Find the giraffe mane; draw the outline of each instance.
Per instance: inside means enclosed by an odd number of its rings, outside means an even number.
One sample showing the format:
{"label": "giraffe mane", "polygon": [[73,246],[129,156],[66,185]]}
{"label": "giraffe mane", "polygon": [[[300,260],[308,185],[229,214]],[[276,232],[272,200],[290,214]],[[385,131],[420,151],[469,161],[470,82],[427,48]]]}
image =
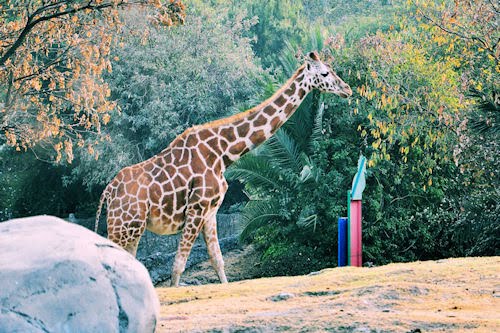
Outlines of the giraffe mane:
{"label": "giraffe mane", "polygon": [[237,113],[231,116],[224,118],[208,122],[204,124],[198,125],[193,126],[187,129],[170,144],[172,145],[179,140],[184,138],[190,133],[198,130],[216,127],[227,124],[233,123],[243,119],[253,112],[259,110],[273,101],[286,90],[297,77],[304,71],[305,65],[301,65],[296,71],[288,81],[284,84],[270,97],[258,105],[252,108],[242,112]]}

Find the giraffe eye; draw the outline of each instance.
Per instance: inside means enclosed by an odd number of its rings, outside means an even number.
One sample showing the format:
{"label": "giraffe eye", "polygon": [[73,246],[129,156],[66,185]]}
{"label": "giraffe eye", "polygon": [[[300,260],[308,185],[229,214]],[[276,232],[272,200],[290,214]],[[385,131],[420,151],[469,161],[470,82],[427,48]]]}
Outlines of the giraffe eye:
{"label": "giraffe eye", "polygon": [[320,74],[324,77],[326,77],[330,74],[327,72],[326,73],[322,73]]}

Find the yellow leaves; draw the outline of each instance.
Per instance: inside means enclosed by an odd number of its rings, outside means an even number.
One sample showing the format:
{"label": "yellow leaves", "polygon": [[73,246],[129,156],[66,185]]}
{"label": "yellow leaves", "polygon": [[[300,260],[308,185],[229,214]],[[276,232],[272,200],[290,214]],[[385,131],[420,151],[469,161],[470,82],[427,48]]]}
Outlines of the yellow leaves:
{"label": "yellow leaves", "polygon": [[35,79],[31,81],[31,84],[32,88],[36,90],[36,91],[40,91],[40,90],[42,86],[42,84],[39,79]]}
{"label": "yellow leaves", "polygon": [[21,21],[19,20],[14,20],[7,23],[6,28],[5,30],[10,31],[16,31],[21,29],[22,28]]}
{"label": "yellow leaves", "polygon": [[61,125],[61,122],[60,118],[54,117],[53,116],[52,122],[49,126],[49,129],[52,135],[52,136],[56,136],[59,134]]}
{"label": "yellow leaves", "polygon": [[152,3],[154,7],[158,8],[158,9],[162,7],[162,4],[160,0],[153,0]]}
{"label": "yellow leaves", "polygon": [[419,137],[415,137],[415,138],[411,144],[411,146],[412,148],[416,146],[416,145],[419,141]]}
{"label": "yellow leaves", "polygon": [[[69,161],[73,158],[73,140],[85,149],[85,145],[79,141],[79,136],[85,129],[94,133],[99,133],[101,124],[107,124],[110,120],[110,111],[116,109],[116,103],[107,100],[111,95],[110,89],[104,82],[101,75],[104,70],[112,71],[110,51],[116,40],[122,22],[117,9],[105,8],[96,15],[94,9],[90,9],[62,16],[56,19],[44,21],[31,30],[26,39],[16,50],[15,56],[9,58],[2,64],[0,72],[0,86],[7,87],[11,78],[14,99],[10,101],[8,108],[0,102],[0,111],[5,114],[4,119],[12,122],[6,124],[6,128],[13,129],[3,133],[7,143],[24,150],[43,140],[47,140],[53,143],[55,157],[58,162],[63,158]],[[0,50],[12,45],[25,26],[27,11],[11,11],[8,20],[0,16]],[[172,25],[182,23],[185,12],[183,4],[179,1],[163,1],[157,0],[155,5],[160,5],[165,22]],[[64,1],[54,7],[56,11],[80,10],[83,5],[82,1],[69,1],[70,5],[64,5]],[[30,2],[32,14],[43,5],[43,1],[38,0]],[[19,117],[9,117],[9,112],[26,112],[22,121],[16,122]],[[104,0],[93,0],[94,4],[101,4]],[[74,110],[74,115],[67,114],[68,110]],[[175,12],[177,18],[169,15]]]}
{"label": "yellow leaves", "polygon": [[442,34],[437,34],[439,35],[435,35],[432,39],[432,41],[438,44],[438,46],[440,46],[448,41],[447,40]]}
{"label": "yellow leaves", "polygon": [[64,151],[66,155],[66,159],[68,163],[71,163],[74,157],[73,152],[73,144],[71,140],[68,139],[64,141]]}
{"label": "yellow leaves", "polygon": [[110,115],[106,113],[106,114],[103,115],[102,120],[104,125],[108,124],[110,120]]}
{"label": "yellow leaves", "polygon": [[389,128],[386,123],[382,122],[377,122],[377,125],[380,130],[382,134],[382,135],[386,135],[389,129]]}
{"label": "yellow leaves", "polygon": [[373,99],[376,95],[376,91],[372,91],[369,86],[362,85],[361,87],[357,87],[357,90],[360,95],[361,96],[366,98],[369,100]]}
{"label": "yellow leaves", "polygon": [[373,116],[370,112],[367,117],[369,119],[370,123],[373,121]]}
{"label": "yellow leaves", "polygon": [[51,91],[52,90],[56,89],[56,84],[55,80],[51,79],[48,85],[48,87]]}
{"label": "yellow leaves", "polygon": [[17,143],[17,139],[16,135],[12,132],[8,130],[5,131],[5,136],[7,140],[7,145],[11,146],[15,146]]}
{"label": "yellow leaves", "polygon": [[56,153],[56,155],[55,162],[58,163],[61,161],[62,157],[62,151],[61,151],[63,147],[63,143],[59,142],[60,143],[57,143],[53,146]]}
{"label": "yellow leaves", "polygon": [[362,96],[364,96],[366,92],[366,88],[365,85],[360,86],[362,87],[357,87],[357,89],[358,93]]}

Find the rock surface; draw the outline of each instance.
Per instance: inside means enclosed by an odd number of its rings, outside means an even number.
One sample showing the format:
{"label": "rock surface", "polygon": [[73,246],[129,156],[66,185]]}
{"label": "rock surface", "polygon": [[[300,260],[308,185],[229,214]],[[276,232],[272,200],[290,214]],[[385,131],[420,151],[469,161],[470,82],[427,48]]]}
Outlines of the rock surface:
{"label": "rock surface", "polygon": [[148,273],[144,266],[129,254],[113,243],[82,227],[51,216],[37,216],[0,223],[0,332],[154,332],[158,318],[159,306],[158,299]]}
{"label": "rock surface", "polygon": [[[138,256],[138,260],[142,262],[149,271],[152,281],[156,286],[161,285],[170,285],[171,271],[175,257],[176,252],[170,252],[158,251],[146,257],[142,257]],[[209,259],[206,246],[203,240],[194,245],[191,251],[186,264],[186,269]],[[240,245],[236,236],[218,240],[223,256],[229,251],[234,250],[240,247]],[[181,277],[181,284],[188,282],[182,275]],[[199,239],[203,237],[198,237]]]}

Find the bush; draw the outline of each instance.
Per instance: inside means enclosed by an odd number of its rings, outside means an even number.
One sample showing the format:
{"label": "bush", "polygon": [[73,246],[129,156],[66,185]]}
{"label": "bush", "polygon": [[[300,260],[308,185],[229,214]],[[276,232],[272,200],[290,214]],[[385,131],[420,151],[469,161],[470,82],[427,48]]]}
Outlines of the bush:
{"label": "bush", "polygon": [[328,267],[334,266],[335,258],[326,257],[321,249],[316,249],[302,244],[286,242],[288,243],[277,243],[273,244],[263,253],[261,263],[260,270],[261,276],[267,276],[302,275]]}

